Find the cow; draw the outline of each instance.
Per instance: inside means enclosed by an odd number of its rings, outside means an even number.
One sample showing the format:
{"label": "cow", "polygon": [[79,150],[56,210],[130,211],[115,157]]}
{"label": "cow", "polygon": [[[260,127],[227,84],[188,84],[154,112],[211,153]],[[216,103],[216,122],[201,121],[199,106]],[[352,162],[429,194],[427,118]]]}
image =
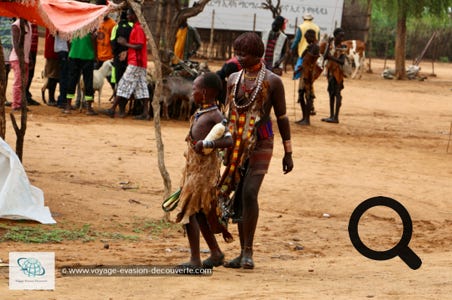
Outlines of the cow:
{"label": "cow", "polygon": [[359,78],[361,78],[365,60],[365,50],[366,46],[364,42],[360,40],[347,40],[343,42],[342,43],[342,44],[347,46],[347,48],[346,53],[350,60],[352,61],[355,68],[353,73],[352,74],[351,78],[353,79],[359,74]]}

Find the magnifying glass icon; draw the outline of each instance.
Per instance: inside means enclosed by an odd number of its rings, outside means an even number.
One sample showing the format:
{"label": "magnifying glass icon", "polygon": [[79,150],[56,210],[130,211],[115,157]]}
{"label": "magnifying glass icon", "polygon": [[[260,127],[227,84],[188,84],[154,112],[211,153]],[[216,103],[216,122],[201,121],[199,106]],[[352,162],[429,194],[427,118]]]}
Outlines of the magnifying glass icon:
{"label": "magnifying glass icon", "polygon": [[[351,242],[358,252],[371,259],[378,260],[386,260],[398,256],[412,269],[415,270],[421,266],[422,262],[421,260],[408,246],[411,239],[413,229],[411,217],[405,207],[397,201],[391,198],[381,196],[377,196],[366,200],[357,206],[353,212],[350,218],[348,229]],[[358,224],[361,217],[367,210],[376,206],[385,206],[391,208],[398,213],[403,223],[403,232],[402,237],[398,244],[389,250],[383,251],[376,251],[369,248],[361,241],[358,231]]]}

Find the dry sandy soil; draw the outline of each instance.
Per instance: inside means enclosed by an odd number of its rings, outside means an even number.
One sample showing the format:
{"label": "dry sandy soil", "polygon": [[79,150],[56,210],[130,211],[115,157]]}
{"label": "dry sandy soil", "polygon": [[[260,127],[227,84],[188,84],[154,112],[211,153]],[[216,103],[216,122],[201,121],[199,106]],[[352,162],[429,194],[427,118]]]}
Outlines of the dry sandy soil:
{"label": "dry sandy soil", "polygon": [[[163,299],[197,298],[280,299],[452,299],[452,145],[447,149],[452,119],[452,64],[435,64],[436,77],[431,77],[431,63],[421,64],[423,74],[429,77],[424,81],[396,81],[382,79],[383,61],[372,60],[373,74],[364,73],[362,80],[346,80],[340,124],[329,124],[319,121],[329,113],[325,78],[321,77],[316,83],[317,98],[315,104],[317,111],[310,127],[300,127],[293,122],[301,117],[299,107],[295,104],[294,85],[290,74],[283,75],[286,91],[286,100],[292,127],[295,169],[283,176],[281,164],[283,150],[277,133],[273,160],[260,194],[260,215],[255,242],[255,269],[251,271],[215,268],[212,277],[63,277],[59,269],[65,265],[175,265],[188,259],[188,243],[179,225],[165,226],[159,223],[163,215],[161,208],[163,185],[157,164],[154,122],[80,114],[64,115],[57,109],[45,105],[30,107],[23,160],[23,164],[31,183],[44,191],[46,204],[57,221],[57,225],[42,225],[31,222],[0,220],[0,224],[12,226],[39,226],[49,230],[58,228],[76,231],[88,225],[92,241],[77,240],[58,243],[25,243],[2,241],[0,251],[0,299]],[[384,261],[371,260],[361,255],[352,245],[347,231],[349,219],[356,206],[366,199],[380,195],[391,197],[401,202],[410,213],[413,223],[413,235],[409,246],[423,260],[420,269],[412,270],[398,257]],[[13,291],[8,289],[8,253],[13,251],[52,251],[56,257],[56,285],[54,291]],[[361,219],[360,232],[366,245],[380,251],[390,249],[399,241],[403,227],[401,219],[389,208],[371,208]],[[163,120],[161,125],[165,150],[165,162],[174,187],[178,184],[183,164],[184,139],[188,129],[188,122]],[[234,258],[240,249],[235,226],[230,225],[236,239],[231,245],[218,238],[227,259]],[[32,90],[34,97],[40,101],[42,58],[38,63]],[[7,142],[14,148],[16,139],[8,114]],[[111,90],[105,87],[102,106],[106,109]],[[217,62],[212,69],[220,67]]]}

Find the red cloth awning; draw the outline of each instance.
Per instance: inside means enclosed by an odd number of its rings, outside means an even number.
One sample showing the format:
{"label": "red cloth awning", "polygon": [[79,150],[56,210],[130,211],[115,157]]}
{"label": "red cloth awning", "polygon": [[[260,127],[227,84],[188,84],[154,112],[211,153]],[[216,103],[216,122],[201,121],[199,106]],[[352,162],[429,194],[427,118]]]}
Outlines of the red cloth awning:
{"label": "red cloth awning", "polygon": [[0,2],[0,16],[11,17],[18,17],[26,19],[35,24],[48,28],[53,35],[57,30],[63,38],[71,39],[76,36],[82,36],[96,28],[99,24],[102,18],[112,10],[118,7],[116,4],[107,1],[108,5],[98,5],[70,0],[26,0],[28,1]]}

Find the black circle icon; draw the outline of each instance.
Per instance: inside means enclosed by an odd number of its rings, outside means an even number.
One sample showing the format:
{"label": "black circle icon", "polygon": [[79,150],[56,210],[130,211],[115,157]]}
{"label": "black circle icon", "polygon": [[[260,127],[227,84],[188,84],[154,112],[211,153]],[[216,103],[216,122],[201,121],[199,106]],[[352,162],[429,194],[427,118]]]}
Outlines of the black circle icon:
{"label": "black circle icon", "polygon": [[[363,255],[371,259],[378,260],[386,260],[398,256],[412,269],[418,269],[422,263],[421,259],[408,247],[408,245],[411,239],[413,229],[411,217],[405,207],[397,201],[391,198],[381,196],[377,196],[366,200],[357,206],[351,215],[348,228],[350,239],[354,247]],[[385,206],[390,208],[397,212],[403,223],[403,233],[401,239],[397,245],[390,249],[385,251],[376,251],[369,248],[361,241],[358,231],[358,224],[361,217],[367,210],[376,206]]]}

